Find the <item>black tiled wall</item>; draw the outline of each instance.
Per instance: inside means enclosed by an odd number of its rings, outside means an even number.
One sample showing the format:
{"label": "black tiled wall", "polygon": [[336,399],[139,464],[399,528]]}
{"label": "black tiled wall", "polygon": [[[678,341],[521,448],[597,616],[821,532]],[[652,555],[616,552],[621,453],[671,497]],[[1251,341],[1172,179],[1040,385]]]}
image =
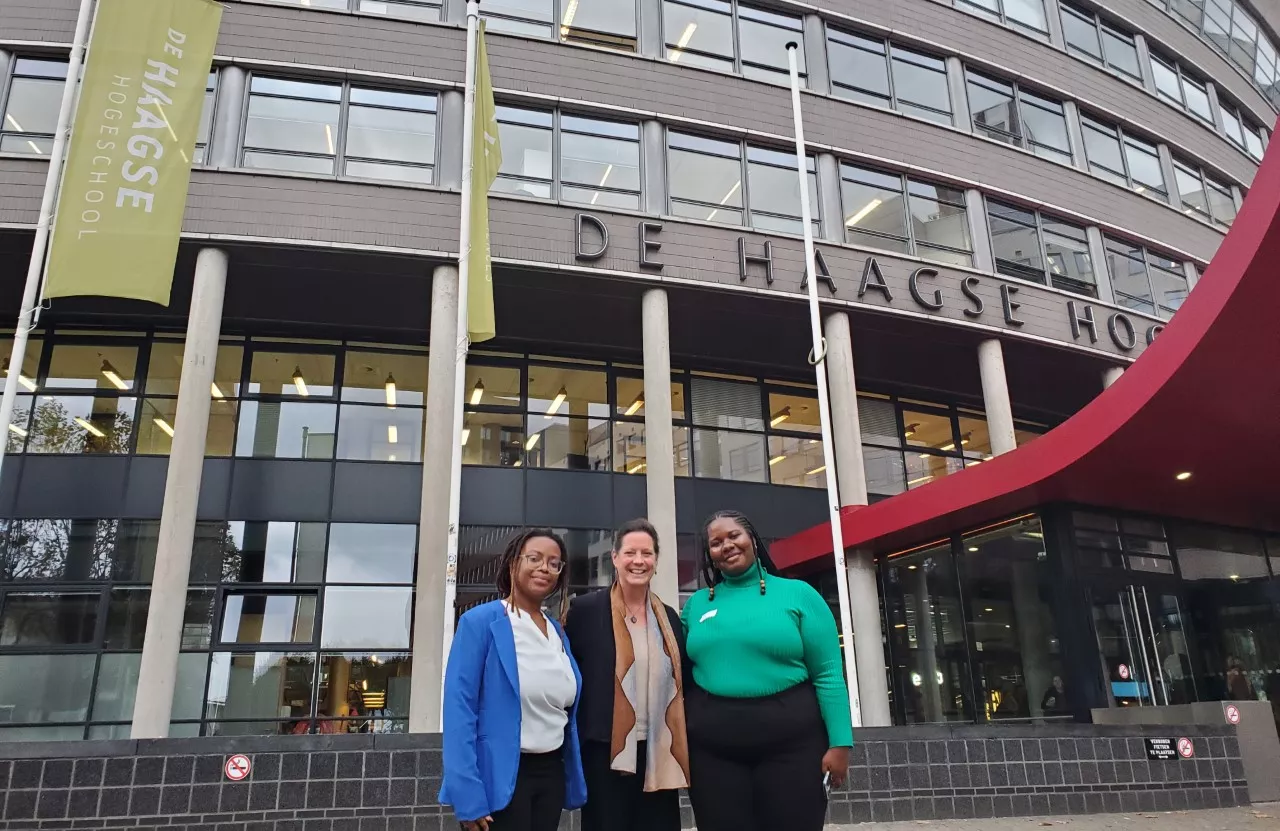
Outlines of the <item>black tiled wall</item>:
{"label": "black tiled wall", "polygon": [[[195,831],[444,831],[458,827],[447,809],[436,803],[442,764],[439,736],[309,736],[235,739],[222,738],[0,745],[0,829],[157,828],[181,827]],[[1246,782],[1233,728],[1211,727],[1145,729],[1070,725],[978,728],[977,726],[864,729],[853,752],[848,786],[833,795],[829,818],[832,823],[1206,808],[1247,804]],[[1143,736],[1192,737],[1197,755],[1192,760],[1148,761]],[[245,753],[254,761],[250,778],[239,783],[226,780],[222,766],[230,753]],[[576,828],[576,817],[566,817],[564,828]],[[685,825],[692,825],[692,814],[685,807]]]}

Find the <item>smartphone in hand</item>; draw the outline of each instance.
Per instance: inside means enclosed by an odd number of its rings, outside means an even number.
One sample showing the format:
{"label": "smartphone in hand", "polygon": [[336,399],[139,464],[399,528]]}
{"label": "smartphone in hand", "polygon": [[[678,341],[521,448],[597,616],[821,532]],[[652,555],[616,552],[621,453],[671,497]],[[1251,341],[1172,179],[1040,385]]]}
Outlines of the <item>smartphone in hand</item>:
{"label": "smartphone in hand", "polygon": [[831,776],[830,772],[825,772],[823,778],[823,785],[825,794],[829,800],[829,797],[832,789]]}

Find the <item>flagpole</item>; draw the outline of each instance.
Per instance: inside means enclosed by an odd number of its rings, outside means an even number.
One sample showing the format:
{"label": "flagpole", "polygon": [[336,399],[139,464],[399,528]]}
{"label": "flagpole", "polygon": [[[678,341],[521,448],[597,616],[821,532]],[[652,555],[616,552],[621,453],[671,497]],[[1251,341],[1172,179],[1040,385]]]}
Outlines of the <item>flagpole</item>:
{"label": "flagpole", "polygon": [[24,365],[30,330],[34,327],[53,212],[65,157],[65,150],[69,135],[78,89],[78,84],[95,0],[81,0],[75,28],[52,149],[33,242],[19,314],[17,319],[12,350],[4,383],[3,397],[0,401],[0,424],[5,432],[0,438],[0,471],[2,471],[8,443],[8,429],[11,424],[16,401],[18,380]]}
{"label": "flagpole", "polygon": [[842,530],[826,366],[826,342],[822,334],[815,264],[814,246],[808,190],[807,165],[803,130],[797,56],[798,44],[794,41],[787,44],[795,138],[795,146],[803,231],[806,283],[813,348],[808,359],[815,369],[818,392],[823,454],[842,637],[845,656],[845,669],[853,727],[860,727],[862,722],[857,673],[857,667]]}
{"label": "flagpole", "polygon": [[461,211],[459,239],[457,333],[453,422],[451,433],[452,440],[445,586],[443,616],[442,666],[447,664],[454,629],[459,535],[462,455],[461,434],[463,428],[466,360],[469,344],[468,324],[472,189],[476,98],[475,80],[476,58],[476,34],[479,16],[479,0],[468,0],[466,8],[467,31],[465,69],[465,85],[462,148]]}

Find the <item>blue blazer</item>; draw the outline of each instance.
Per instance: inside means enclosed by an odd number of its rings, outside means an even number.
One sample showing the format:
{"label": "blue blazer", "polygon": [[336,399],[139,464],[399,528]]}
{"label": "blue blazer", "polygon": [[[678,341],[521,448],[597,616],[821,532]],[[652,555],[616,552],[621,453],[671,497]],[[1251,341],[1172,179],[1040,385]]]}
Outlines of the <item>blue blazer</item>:
{"label": "blue blazer", "polygon": [[[445,674],[443,710],[443,778],[439,798],[441,804],[451,805],[458,820],[477,820],[507,807],[513,798],[520,758],[521,713],[518,667],[511,621],[502,601],[492,601],[467,611],[458,622]],[[565,646],[577,683],[578,693],[568,719],[563,747],[566,778],[565,810],[576,810],[587,801],[577,728],[577,702],[581,699],[582,679],[562,628],[552,620]]]}

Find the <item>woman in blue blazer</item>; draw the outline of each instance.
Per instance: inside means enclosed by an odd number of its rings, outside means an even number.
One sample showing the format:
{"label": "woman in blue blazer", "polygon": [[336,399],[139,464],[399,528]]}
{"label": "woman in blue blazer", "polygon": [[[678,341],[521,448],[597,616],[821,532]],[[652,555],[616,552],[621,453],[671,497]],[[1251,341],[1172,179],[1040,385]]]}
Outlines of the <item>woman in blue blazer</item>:
{"label": "woman in blue blazer", "polygon": [[576,724],[577,703],[581,693],[581,678],[560,625],[542,611],[542,603],[559,589],[563,602],[568,574],[564,542],[550,529],[527,529],[511,539],[499,560],[497,586],[500,599],[470,609],[458,622],[444,679],[444,773],[439,800],[452,806],[465,831],[556,831],[563,810],[579,809],[587,799]]}

